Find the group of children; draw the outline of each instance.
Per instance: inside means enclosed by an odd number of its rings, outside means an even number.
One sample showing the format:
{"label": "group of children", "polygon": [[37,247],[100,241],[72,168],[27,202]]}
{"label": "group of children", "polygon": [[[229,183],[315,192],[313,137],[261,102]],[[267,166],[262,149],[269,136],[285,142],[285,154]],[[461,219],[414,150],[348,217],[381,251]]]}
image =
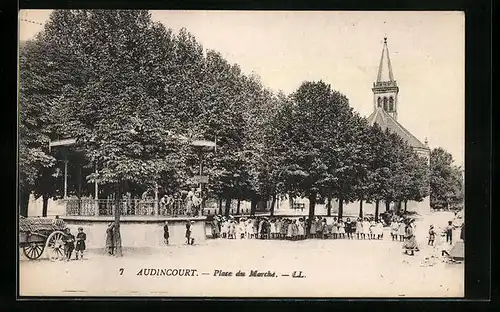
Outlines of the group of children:
{"label": "group of children", "polygon": [[407,225],[404,221],[403,217],[399,219],[393,218],[390,225],[391,231],[391,237],[393,241],[399,241],[403,242],[405,238],[406,225]]}
{"label": "group of children", "polygon": [[212,232],[214,238],[241,239],[245,238],[250,239],[276,239],[301,240],[306,238],[337,239],[355,239],[383,239],[383,225],[381,221],[375,222],[374,219],[364,218],[365,219],[358,218],[356,222],[347,217],[345,221],[341,218],[331,217],[315,217],[311,221],[309,236],[306,235],[308,222],[307,218],[294,218],[270,217],[241,218],[237,220],[233,217],[218,217],[214,218],[212,225]]}
{"label": "group of children", "polygon": [[[193,224],[196,223],[192,220],[187,220],[185,226],[186,230],[185,231],[186,244],[190,245],[194,245],[195,240],[192,234],[193,230]],[[168,221],[165,221],[163,228],[164,232],[164,243],[165,245],[169,245],[169,241],[170,235],[169,230]]]}
{"label": "group of children", "polygon": [[[76,237],[72,234],[70,229],[68,228],[65,229],[65,235],[63,236],[64,250],[64,258],[59,259],[69,261],[70,262],[73,251],[75,251],[76,260],[83,260],[83,254],[86,248],[85,242],[86,240],[86,233],[84,232],[82,227],[79,227]],[[76,242],[76,247],[75,245]]]}

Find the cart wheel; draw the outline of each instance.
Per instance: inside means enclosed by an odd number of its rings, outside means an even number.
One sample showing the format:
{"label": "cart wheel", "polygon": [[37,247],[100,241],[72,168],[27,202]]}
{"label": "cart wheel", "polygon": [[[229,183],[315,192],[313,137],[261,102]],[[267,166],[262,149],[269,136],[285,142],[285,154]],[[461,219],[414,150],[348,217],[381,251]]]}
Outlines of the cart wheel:
{"label": "cart wheel", "polygon": [[37,243],[33,242],[23,247],[23,252],[26,257],[31,260],[34,260],[39,258],[42,254],[44,250],[44,245],[40,243]]}
{"label": "cart wheel", "polygon": [[63,242],[64,233],[59,231],[54,231],[56,232],[51,233],[48,238],[46,244],[46,249],[50,260],[53,261],[64,259],[65,254],[64,253],[64,240]]}

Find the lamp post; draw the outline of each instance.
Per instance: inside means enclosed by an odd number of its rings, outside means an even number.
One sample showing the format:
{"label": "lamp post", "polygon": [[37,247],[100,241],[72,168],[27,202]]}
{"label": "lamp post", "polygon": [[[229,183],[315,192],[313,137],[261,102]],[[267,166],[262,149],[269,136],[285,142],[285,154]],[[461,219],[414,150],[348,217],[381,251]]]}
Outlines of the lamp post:
{"label": "lamp post", "polygon": [[199,167],[199,176],[195,177],[199,184],[200,195],[201,201],[199,215],[202,215],[204,207],[203,193],[202,192],[203,183],[208,183],[208,176],[203,176],[203,156],[204,152],[212,151],[211,150],[216,148],[216,142],[209,141],[205,140],[196,140],[191,142],[191,146],[193,146],[197,151],[199,155],[200,160]]}

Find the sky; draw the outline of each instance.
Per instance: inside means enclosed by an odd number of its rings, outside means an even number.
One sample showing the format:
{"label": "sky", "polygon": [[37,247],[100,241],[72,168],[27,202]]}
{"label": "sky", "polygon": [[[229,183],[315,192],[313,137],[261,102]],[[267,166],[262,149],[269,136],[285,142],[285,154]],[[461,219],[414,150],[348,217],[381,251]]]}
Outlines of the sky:
{"label": "sky", "polygon": [[[398,121],[423,143],[426,137],[431,148],[442,147],[452,154],[457,165],[464,165],[465,125],[465,18],[462,12],[437,12],[415,11],[409,12],[359,11],[152,11],[152,18],[177,32],[184,26],[205,49],[216,50],[231,63],[237,63],[245,74],[256,73],[267,88],[276,91],[281,90],[287,94],[294,92],[303,81],[324,81],[348,97],[351,106],[363,116],[367,116],[374,110],[372,85],[376,78],[384,39],[386,35],[394,76],[400,89],[398,97]],[[19,40],[32,39],[44,26],[27,21],[43,24],[48,20],[51,10],[21,10],[20,15]]]}

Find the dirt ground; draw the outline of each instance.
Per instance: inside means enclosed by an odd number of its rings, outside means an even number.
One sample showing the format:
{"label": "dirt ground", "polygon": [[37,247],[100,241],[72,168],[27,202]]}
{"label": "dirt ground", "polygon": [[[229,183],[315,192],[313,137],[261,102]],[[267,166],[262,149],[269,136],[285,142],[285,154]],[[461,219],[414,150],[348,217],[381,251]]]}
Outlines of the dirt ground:
{"label": "dirt ground", "polygon": [[[83,261],[76,261],[20,260],[20,295],[95,296],[196,296],[289,297],[464,297],[464,263],[449,264],[440,254],[444,244],[441,237],[436,248],[426,246],[425,229],[429,223],[442,223],[450,216],[435,216],[432,220],[428,218],[416,225],[421,234],[418,239],[422,250],[413,256],[404,255],[400,242],[392,242],[387,228],[383,240],[323,240],[315,239],[300,241],[252,240],[210,240],[194,246],[180,245],[167,246],[163,248],[138,250],[125,250],[123,258],[116,258],[97,253],[89,252]],[[190,269],[194,276],[153,276],[137,275],[141,269]],[[276,272],[274,277],[249,277],[251,270]],[[224,272],[232,272],[232,276],[214,276],[215,269]],[[247,276],[234,276],[240,270]],[[293,273],[300,275],[304,278],[292,278]]]}

